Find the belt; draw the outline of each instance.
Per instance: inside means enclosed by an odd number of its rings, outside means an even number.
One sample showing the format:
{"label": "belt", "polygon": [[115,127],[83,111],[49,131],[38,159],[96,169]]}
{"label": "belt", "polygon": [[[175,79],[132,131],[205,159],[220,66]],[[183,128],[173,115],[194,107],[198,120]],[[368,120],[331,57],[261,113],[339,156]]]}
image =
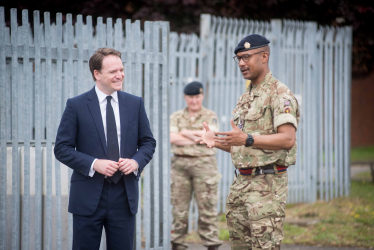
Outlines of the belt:
{"label": "belt", "polygon": [[181,155],[173,154],[175,155],[173,156],[184,158],[197,158],[198,156],[183,155]]}
{"label": "belt", "polygon": [[174,154],[174,156],[184,158],[193,158],[208,157],[212,155],[197,156],[184,155]]}
{"label": "belt", "polygon": [[[238,169],[239,173],[242,175],[254,175],[254,176],[266,174],[276,174],[276,172],[274,168],[274,164],[270,164],[268,165],[259,167],[255,167],[250,169]],[[277,165],[276,167],[277,173],[288,171],[286,166],[281,166]],[[253,169],[255,169],[254,173],[253,170]]]}

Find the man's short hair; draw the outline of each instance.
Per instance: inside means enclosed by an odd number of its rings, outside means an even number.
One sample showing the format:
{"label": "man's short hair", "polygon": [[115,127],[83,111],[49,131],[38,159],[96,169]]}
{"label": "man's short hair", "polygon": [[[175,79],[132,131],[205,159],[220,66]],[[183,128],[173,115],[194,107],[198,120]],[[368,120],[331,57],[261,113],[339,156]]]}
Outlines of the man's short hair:
{"label": "man's short hair", "polygon": [[92,74],[93,80],[96,81],[96,79],[94,75],[94,71],[96,70],[100,72],[100,71],[102,67],[102,62],[105,56],[111,55],[118,56],[120,59],[121,57],[121,52],[111,48],[100,48],[96,50],[96,51],[91,57],[89,60],[89,64],[90,70]]}

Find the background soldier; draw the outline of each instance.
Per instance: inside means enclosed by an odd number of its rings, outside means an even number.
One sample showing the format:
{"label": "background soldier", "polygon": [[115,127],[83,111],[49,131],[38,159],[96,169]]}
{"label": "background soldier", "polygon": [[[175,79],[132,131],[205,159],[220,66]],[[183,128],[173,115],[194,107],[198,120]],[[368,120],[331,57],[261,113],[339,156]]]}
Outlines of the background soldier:
{"label": "background soldier", "polygon": [[208,148],[195,142],[196,137],[192,134],[198,132],[203,132],[203,122],[208,123],[212,131],[218,131],[219,128],[217,115],[214,112],[203,107],[202,104],[204,98],[203,91],[203,85],[199,82],[192,82],[184,88],[184,96],[187,106],[186,108],[173,113],[170,118],[170,137],[173,154],[171,168],[171,197],[174,231],[172,235],[172,250],[179,250],[186,249],[187,245],[184,242],[188,232],[188,219],[189,207],[193,190],[199,211],[198,228],[198,233],[209,250],[215,250],[223,243],[219,240],[218,233],[217,203],[218,199],[218,183],[222,176],[218,172],[215,154],[217,150]]}
{"label": "background soldier", "polygon": [[234,60],[238,63],[244,79],[252,80],[244,94],[240,97],[236,107],[233,112],[234,120],[231,118],[232,131],[228,132],[215,133],[209,130],[209,126],[205,123],[206,132],[201,134],[201,138],[195,140],[207,145],[209,148],[216,147],[231,153],[232,161],[239,174],[232,184],[226,204],[226,216],[230,234],[231,249],[280,249],[280,244],[283,237],[283,223],[285,215],[285,207],[288,190],[288,182],[287,167],[294,164],[296,160],[296,131],[300,117],[298,104],[296,99],[287,86],[273,77],[268,66],[270,51],[269,42],[265,37],[254,34],[241,40],[235,50]]}

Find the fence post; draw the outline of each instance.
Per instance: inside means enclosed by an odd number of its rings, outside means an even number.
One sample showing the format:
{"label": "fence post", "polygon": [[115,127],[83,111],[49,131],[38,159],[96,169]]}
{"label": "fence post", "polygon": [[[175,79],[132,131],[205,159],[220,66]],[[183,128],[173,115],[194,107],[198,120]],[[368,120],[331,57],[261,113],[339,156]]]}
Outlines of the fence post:
{"label": "fence post", "polygon": [[280,58],[281,52],[280,54],[281,46],[281,37],[282,23],[281,19],[271,19],[271,34],[269,38],[270,42],[271,51],[271,55],[269,59],[270,68],[274,76],[278,79],[279,79],[280,75],[280,63],[276,62],[280,62]]}
{"label": "fence post", "polygon": [[348,26],[346,29],[344,43],[344,101],[345,105],[344,109],[346,112],[344,118],[344,130],[346,133],[344,139],[344,164],[345,174],[344,178],[345,182],[345,194],[347,197],[350,193],[350,165],[351,161],[350,156],[350,151],[351,125],[350,121],[351,115],[351,94],[350,96],[351,90],[351,79],[352,47],[352,26]]}
{"label": "fence post", "polygon": [[6,113],[6,67],[5,44],[5,12],[4,7],[0,7],[0,151],[0,205],[0,249],[5,250],[7,241],[6,236],[6,229],[7,199],[7,151],[6,138],[8,133],[6,124],[7,120]]}
{"label": "fence post", "polygon": [[[168,22],[162,22],[162,50],[163,56],[162,56],[164,64],[162,70],[162,88],[161,92],[162,104],[162,109],[164,112],[162,112],[162,133],[163,133],[161,145],[162,147],[162,160],[163,190],[167,190],[168,195],[163,195],[163,203],[162,215],[164,223],[162,236],[163,246],[165,250],[170,249],[170,222],[169,217],[171,213],[170,206],[170,156],[169,121],[170,106],[168,88],[169,90],[169,80],[170,74],[169,67],[170,63],[169,58],[170,58],[169,51],[170,42],[169,38],[170,30]],[[166,110],[169,112],[165,112]]]}
{"label": "fence post", "polygon": [[308,22],[307,24],[305,36],[307,48],[306,49],[307,60],[306,75],[306,85],[307,93],[315,93],[313,94],[309,94],[305,103],[305,109],[308,114],[309,119],[306,124],[306,128],[309,133],[306,133],[307,137],[305,140],[310,143],[309,149],[312,149],[307,153],[307,158],[308,168],[310,172],[311,180],[310,180],[312,192],[308,197],[307,202],[315,202],[317,199],[317,192],[318,170],[317,172],[318,164],[318,140],[313,135],[318,135],[318,127],[317,110],[318,106],[313,104],[318,103],[318,96],[313,89],[315,89],[314,82],[317,81],[316,66],[315,47],[316,49],[317,23],[315,22]]}
{"label": "fence post", "polygon": [[[201,14],[200,19],[200,58],[199,71],[200,79],[202,83],[206,90],[207,91],[209,91],[209,84],[211,80],[207,70],[208,68],[209,70],[211,61],[210,62],[209,57],[211,54],[210,42],[211,32],[211,15],[209,14]],[[207,106],[208,101],[209,97],[209,94],[205,94],[204,106]]]}
{"label": "fence post", "polygon": [[18,45],[17,40],[18,33],[17,14],[17,9],[13,8],[11,10],[11,49],[12,53],[11,74],[11,99],[11,110],[12,126],[11,130],[12,150],[12,249],[19,249],[20,245],[20,235],[19,231],[20,225],[20,195],[19,197],[20,189],[20,167],[18,159],[18,106],[19,108],[18,102],[19,98],[18,87],[18,58],[17,49]]}

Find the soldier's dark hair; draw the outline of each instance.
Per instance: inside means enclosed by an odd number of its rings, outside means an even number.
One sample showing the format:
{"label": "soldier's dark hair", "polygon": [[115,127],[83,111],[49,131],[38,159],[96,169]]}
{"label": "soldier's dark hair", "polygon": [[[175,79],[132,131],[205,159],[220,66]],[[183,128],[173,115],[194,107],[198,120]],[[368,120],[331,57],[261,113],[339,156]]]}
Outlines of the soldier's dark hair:
{"label": "soldier's dark hair", "polygon": [[263,47],[264,51],[269,53],[270,55],[270,46],[268,45]]}
{"label": "soldier's dark hair", "polygon": [[100,48],[96,50],[96,51],[91,57],[89,61],[89,64],[90,70],[92,74],[93,80],[96,81],[96,79],[94,75],[94,71],[96,70],[100,72],[100,71],[102,68],[102,62],[105,56],[111,55],[118,56],[120,59],[121,57],[121,52],[111,48]]}
{"label": "soldier's dark hair", "polygon": [[266,63],[269,63],[270,57],[270,46],[268,45],[266,46],[265,47],[264,45],[263,50],[268,53],[268,62]]}

